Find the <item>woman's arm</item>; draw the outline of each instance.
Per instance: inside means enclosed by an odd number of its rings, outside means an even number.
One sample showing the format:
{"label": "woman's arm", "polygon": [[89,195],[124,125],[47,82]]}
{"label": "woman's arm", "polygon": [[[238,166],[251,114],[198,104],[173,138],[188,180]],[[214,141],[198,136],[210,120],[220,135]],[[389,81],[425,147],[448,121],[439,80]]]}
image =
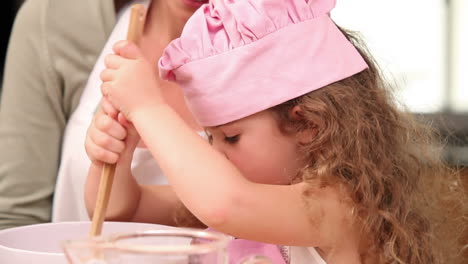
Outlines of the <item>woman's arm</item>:
{"label": "woman's arm", "polygon": [[0,114],[0,229],[49,221],[52,197],[54,189],[59,159],[60,143],[65,123],[64,115],[56,104],[60,99],[52,103],[47,90],[60,90],[56,85],[48,80],[51,65],[46,55],[47,51],[45,44],[44,33],[45,1],[27,1],[19,11],[12,32],[6,60]]}

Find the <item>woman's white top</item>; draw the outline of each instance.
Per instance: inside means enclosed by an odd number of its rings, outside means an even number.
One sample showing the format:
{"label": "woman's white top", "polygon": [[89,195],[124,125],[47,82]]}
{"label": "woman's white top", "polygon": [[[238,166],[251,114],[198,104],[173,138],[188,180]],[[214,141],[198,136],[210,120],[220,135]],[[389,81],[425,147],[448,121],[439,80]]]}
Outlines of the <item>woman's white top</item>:
{"label": "woman's white top", "polygon": [[[104,62],[104,57],[108,54],[113,53],[112,46],[118,41],[126,39],[130,15],[130,5],[126,5],[119,13],[117,17],[117,23],[101,53],[91,73],[82,95],[78,106],[71,116],[68,122],[65,130],[62,148],[61,160],[54,197],[52,217],[52,222],[67,221],[85,221],[89,220],[84,201],[84,188],[87,175],[91,163],[85,151],[84,144],[87,130],[90,124],[101,99],[100,85],[102,83],[99,76],[101,72],[105,67]],[[132,163],[132,170],[137,181],[142,184],[167,184],[167,180],[162,173],[159,167],[148,150],[144,148],[137,148]],[[141,3],[147,6],[150,0],[141,0],[139,1],[132,1],[132,4],[137,3]]]}

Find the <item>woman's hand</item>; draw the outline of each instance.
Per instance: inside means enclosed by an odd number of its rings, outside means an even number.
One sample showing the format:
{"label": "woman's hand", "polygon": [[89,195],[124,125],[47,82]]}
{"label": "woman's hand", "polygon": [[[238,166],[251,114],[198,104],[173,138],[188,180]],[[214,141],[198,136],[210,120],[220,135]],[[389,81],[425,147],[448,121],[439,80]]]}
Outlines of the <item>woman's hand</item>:
{"label": "woman's hand", "polygon": [[143,56],[139,48],[133,43],[126,41],[120,41],[114,45],[114,50],[115,54],[108,55],[105,59],[106,69],[102,71],[101,76],[102,83],[101,90],[104,97],[119,111],[129,120],[132,121],[132,115],[136,110],[164,103],[158,84],[156,77],[157,72],[154,68]]}

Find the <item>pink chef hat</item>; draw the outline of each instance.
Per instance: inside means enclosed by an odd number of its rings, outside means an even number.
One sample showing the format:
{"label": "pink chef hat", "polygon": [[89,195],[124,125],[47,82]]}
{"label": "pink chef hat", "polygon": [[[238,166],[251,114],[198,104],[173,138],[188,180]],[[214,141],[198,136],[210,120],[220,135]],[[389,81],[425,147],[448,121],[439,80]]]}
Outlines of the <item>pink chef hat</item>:
{"label": "pink chef hat", "polygon": [[194,13],[187,23],[180,37],[169,44],[159,62],[160,73],[163,78],[175,81],[183,88],[189,107],[200,124],[204,126],[215,126],[234,121],[277,105],[353,75],[367,68],[366,63],[355,48],[340,31],[331,19],[329,13],[335,5],[335,0],[210,0],[210,3],[204,5]]}

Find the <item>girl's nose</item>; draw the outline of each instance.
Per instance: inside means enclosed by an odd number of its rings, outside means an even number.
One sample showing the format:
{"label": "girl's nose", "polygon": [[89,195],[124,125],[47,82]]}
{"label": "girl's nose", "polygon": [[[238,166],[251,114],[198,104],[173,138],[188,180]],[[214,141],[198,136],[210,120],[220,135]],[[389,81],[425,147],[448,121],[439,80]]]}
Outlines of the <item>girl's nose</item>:
{"label": "girl's nose", "polygon": [[212,146],[216,150],[224,156],[229,160],[229,157],[228,157],[220,144],[213,143]]}

